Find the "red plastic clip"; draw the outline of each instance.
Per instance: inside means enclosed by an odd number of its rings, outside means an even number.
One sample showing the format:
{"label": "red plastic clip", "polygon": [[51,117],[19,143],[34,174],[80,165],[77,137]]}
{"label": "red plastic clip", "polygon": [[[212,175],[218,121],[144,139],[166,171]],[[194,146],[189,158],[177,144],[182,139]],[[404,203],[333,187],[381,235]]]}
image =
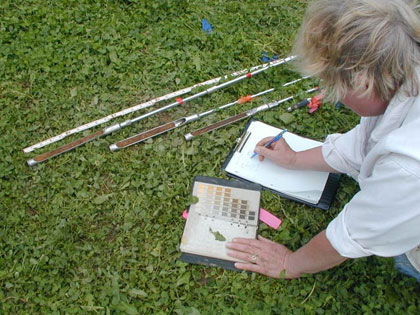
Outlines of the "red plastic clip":
{"label": "red plastic clip", "polygon": [[309,104],[308,103],[309,111],[307,111],[311,114],[313,113],[320,108],[322,104],[322,100],[324,97],[323,93],[318,95],[314,96],[311,100]]}
{"label": "red plastic clip", "polygon": [[243,96],[238,99],[238,104],[241,104],[252,101],[253,99],[251,95],[245,95],[247,96]]}
{"label": "red plastic clip", "polygon": [[183,104],[184,101],[183,100],[181,97],[177,97],[179,98],[176,98],[176,100],[180,105]]}

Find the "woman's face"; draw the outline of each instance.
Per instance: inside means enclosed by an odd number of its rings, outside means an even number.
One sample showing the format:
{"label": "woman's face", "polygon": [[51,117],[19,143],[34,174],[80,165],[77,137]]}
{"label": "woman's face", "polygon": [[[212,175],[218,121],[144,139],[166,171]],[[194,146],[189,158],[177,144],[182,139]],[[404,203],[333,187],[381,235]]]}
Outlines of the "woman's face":
{"label": "woman's face", "polygon": [[385,111],[390,101],[384,101],[377,97],[376,93],[373,91],[368,95],[361,97],[362,92],[359,90],[349,90],[347,94],[342,98],[341,102],[352,110],[359,115],[363,117],[377,116],[382,115]]}

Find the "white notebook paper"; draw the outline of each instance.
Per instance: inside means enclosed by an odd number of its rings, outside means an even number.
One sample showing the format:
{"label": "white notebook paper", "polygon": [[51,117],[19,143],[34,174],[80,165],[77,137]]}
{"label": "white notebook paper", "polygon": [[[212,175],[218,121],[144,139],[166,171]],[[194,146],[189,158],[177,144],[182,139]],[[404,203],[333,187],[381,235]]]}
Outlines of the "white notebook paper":
{"label": "white notebook paper", "polygon": [[[251,158],[256,145],[262,138],[270,136],[275,136],[282,130],[258,121],[252,121],[242,139],[235,150],[229,162],[225,168],[226,172],[238,177],[261,185],[284,194],[313,204],[317,204],[321,197],[329,175],[328,172],[292,170],[287,169],[277,165],[266,157],[263,162],[259,161],[258,157]],[[301,151],[313,148],[321,145],[322,143],[311,139],[305,138],[289,132],[287,132],[282,136],[292,149],[296,151]]]}

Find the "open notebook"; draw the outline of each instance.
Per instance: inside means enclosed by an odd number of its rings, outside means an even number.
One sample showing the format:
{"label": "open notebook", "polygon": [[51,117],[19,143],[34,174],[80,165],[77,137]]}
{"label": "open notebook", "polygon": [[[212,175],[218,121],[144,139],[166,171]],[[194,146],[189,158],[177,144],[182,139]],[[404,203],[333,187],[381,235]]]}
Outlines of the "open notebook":
{"label": "open notebook", "polygon": [[[251,158],[256,145],[262,138],[276,135],[283,130],[255,120],[251,120],[235,147],[224,164],[223,169],[231,176],[251,182],[257,183],[287,198],[291,199],[324,209],[328,209],[333,199],[338,183],[339,175],[316,171],[290,170],[277,165],[267,158],[263,162],[259,161],[258,157]],[[296,151],[301,151],[319,146],[323,143],[311,139],[305,138],[289,132],[287,132],[282,136],[292,149]]]}
{"label": "open notebook", "polygon": [[234,262],[239,260],[226,255],[226,243],[236,237],[253,238],[255,239],[257,234],[260,203],[261,186],[254,184],[208,177],[202,176],[196,176],[193,184],[192,195],[198,198],[198,202],[189,206],[188,215],[180,245],[180,250],[182,253],[180,259],[190,263],[195,263],[221,267],[228,269],[237,270],[234,266]]}

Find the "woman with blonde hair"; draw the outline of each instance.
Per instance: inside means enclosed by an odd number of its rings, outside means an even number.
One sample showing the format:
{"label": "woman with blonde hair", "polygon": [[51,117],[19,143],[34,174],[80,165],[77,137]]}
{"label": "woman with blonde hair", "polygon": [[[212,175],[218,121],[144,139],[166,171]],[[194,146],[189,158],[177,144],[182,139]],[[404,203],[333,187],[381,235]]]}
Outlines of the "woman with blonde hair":
{"label": "woman with blonde hair", "polygon": [[299,60],[300,69],[304,74],[318,77],[324,85],[330,100],[340,101],[361,116],[360,124],[345,134],[330,134],[322,146],[302,152],[294,152],[283,139],[267,148],[263,147],[271,138],[262,139],[255,149],[262,162],[265,157],[286,168],[316,170],[348,174],[358,181],[360,190],[325,229],[304,246],[294,252],[281,245],[260,237],[256,240],[236,239],[227,245],[230,255],[250,263],[236,263],[237,268],[261,273],[273,277],[279,277],[284,271],[286,278],[296,278],[306,273],[314,273],[334,267],[348,259],[375,255],[385,257],[395,257],[400,270],[420,281],[420,97],[419,93],[420,69],[420,19],[414,8],[414,4],[403,0],[317,0],[309,6],[294,48]]}

